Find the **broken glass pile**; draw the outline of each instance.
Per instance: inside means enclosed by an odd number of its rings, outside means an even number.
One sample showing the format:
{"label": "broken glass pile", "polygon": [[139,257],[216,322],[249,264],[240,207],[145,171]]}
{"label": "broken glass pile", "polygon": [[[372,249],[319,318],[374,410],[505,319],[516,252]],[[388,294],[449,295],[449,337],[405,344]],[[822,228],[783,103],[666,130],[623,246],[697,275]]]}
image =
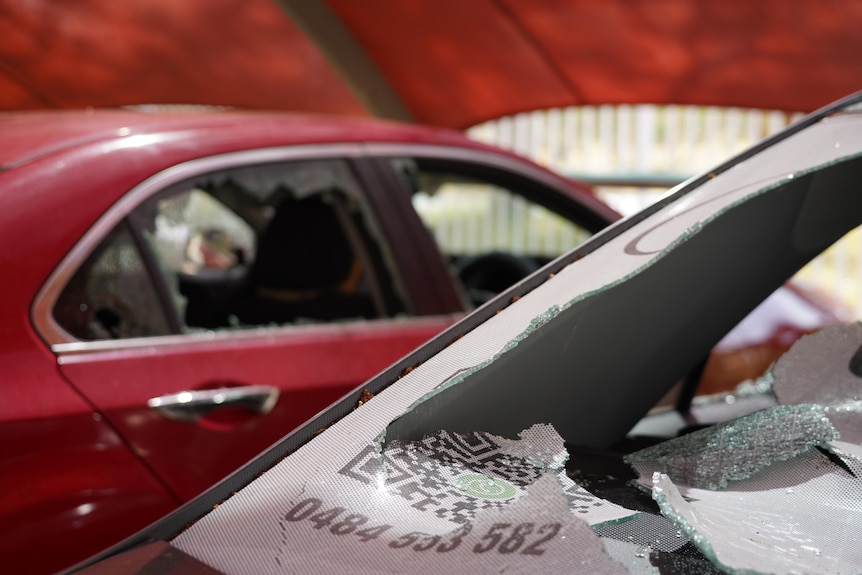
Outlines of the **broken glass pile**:
{"label": "broken glass pile", "polygon": [[781,404],[722,425],[695,432],[635,453],[626,458],[640,473],[639,481],[648,485],[664,516],[674,522],[705,556],[728,573],[858,573],[862,567],[862,446],[858,443],[862,422],[858,399],[862,388],[862,372],[857,373],[862,339],[862,324],[828,328],[799,340],[775,365],[768,377]]}

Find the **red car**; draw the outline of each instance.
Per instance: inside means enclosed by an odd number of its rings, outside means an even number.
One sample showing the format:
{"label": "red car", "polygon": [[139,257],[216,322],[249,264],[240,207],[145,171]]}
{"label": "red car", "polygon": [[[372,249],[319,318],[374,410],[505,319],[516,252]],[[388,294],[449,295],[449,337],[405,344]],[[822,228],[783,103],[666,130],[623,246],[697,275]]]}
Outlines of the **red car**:
{"label": "red car", "polygon": [[[862,561],[862,408],[862,323],[832,326],[797,341],[764,376],[727,394],[700,398],[684,413],[654,407],[672,389],[698,382],[707,355],[769,336],[745,316],[809,262],[827,266],[832,248],[855,238],[861,222],[862,92],[823,109],[682,187],[637,215],[613,225],[502,293],[360,386],[221,482],[146,529],[78,567],[81,575],[164,573],[284,574],[473,573],[662,573],[859,573]],[[831,277],[851,281],[858,277],[858,267],[845,267]]]}
{"label": "red car", "polygon": [[384,123],[248,113],[155,113],[110,111],[0,115],[0,236],[4,245],[0,333],[2,451],[0,455],[0,550],[16,572],[44,572],[68,565],[139,529],[226,475],[289,431],[444,328],[469,309],[619,217],[585,189],[513,155],[472,142],[456,132]]}
{"label": "red car", "polygon": [[46,572],[72,564],[139,529],[216,482],[288,432],[437,333],[462,315],[620,217],[583,187],[509,153],[475,143],[455,132],[386,123],[237,112],[185,113],[108,111],[0,115],[0,240],[3,246],[4,296],[0,302],[0,363],[3,367],[0,424],[5,441],[0,456],[0,549],[14,572]]}

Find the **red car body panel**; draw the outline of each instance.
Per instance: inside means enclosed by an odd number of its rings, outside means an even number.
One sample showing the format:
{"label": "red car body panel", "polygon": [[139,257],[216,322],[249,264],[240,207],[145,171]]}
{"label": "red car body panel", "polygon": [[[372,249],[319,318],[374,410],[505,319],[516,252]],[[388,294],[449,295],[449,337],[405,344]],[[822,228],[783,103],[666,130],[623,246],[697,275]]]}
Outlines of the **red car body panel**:
{"label": "red car body panel", "polygon": [[[61,370],[129,442],[132,448],[167,484],[171,492],[181,500],[187,500],[244,463],[254,454],[247,451],[247,444],[272,443],[377,372],[430,338],[452,322],[447,317],[407,322],[397,320],[376,322],[372,325],[344,325],[307,326],[289,330],[265,330],[256,336],[162,349],[105,352],[64,358]],[[265,415],[243,412],[230,415],[219,413],[194,424],[181,421],[168,421],[147,406],[148,399],[178,391],[244,385],[267,385],[281,389],[281,397],[272,411]],[[204,449],[213,444],[219,445],[217,450]]]}
{"label": "red car body panel", "polygon": [[[92,539],[98,545],[134,531],[166,514],[179,503],[135,456],[99,414],[88,409],[78,414],[3,423],[4,446],[0,477],[3,487],[0,503],[4,525],[1,547],[10,554],[10,571],[21,573],[49,571],[63,566],[70,559],[83,557],[97,547],[89,543]],[[52,541],[50,551],[46,550],[45,541]]]}

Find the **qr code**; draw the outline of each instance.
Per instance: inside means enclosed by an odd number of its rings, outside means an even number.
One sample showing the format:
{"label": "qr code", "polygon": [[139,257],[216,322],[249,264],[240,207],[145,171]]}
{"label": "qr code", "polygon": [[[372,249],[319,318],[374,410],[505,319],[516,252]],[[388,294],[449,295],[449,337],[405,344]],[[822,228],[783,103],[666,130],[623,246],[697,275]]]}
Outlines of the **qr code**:
{"label": "qr code", "polygon": [[[404,498],[415,508],[433,513],[439,518],[461,523],[471,520],[479,509],[502,508],[513,498],[525,492],[525,488],[546,473],[556,473],[573,511],[584,513],[603,504],[603,500],[594,496],[570,480],[562,469],[550,470],[514,455],[499,444],[491,434],[479,432],[464,434],[441,431],[414,442],[394,443],[382,453],[374,446],[368,446],[340,470],[340,474],[367,484],[383,482],[387,490]],[[475,496],[458,484],[460,478],[482,476],[489,481],[501,480],[511,486],[510,491],[494,497]]]}

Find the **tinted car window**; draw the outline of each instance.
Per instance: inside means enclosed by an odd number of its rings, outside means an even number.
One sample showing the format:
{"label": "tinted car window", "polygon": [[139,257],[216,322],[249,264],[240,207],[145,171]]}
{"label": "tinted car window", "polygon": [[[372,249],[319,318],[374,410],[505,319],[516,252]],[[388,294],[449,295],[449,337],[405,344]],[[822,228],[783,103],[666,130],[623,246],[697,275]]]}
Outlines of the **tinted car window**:
{"label": "tinted car window", "polygon": [[[113,291],[162,293],[161,301],[180,332],[207,329],[236,329],[266,325],[362,320],[389,317],[406,309],[386,248],[348,167],[339,161],[312,161],[225,170],[176,185],[146,201],[131,213],[124,225],[135,231],[147,255],[152,273]],[[68,285],[54,311],[57,322],[81,340],[170,334],[163,309],[159,329],[80,329],[93,321],[82,317],[79,280]],[[83,266],[76,276],[91,278],[89,285],[104,291],[120,281],[117,269],[96,266],[97,258]],[[137,325],[153,314],[150,306],[129,306],[121,317]],[[99,254],[116,240],[114,234],[100,246]],[[145,275],[144,265],[138,264],[138,275]]]}

